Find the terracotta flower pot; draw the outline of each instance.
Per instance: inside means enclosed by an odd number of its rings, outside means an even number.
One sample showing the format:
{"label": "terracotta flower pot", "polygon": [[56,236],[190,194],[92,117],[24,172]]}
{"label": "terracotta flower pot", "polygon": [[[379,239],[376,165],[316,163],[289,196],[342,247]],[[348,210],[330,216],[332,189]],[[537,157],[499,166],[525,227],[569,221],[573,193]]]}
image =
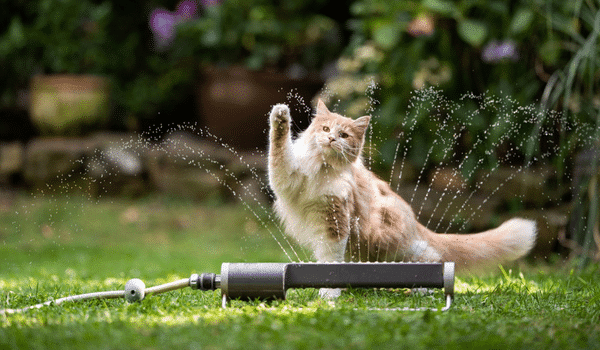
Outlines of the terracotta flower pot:
{"label": "terracotta flower pot", "polygon": [[[295,99],[287,100],[286,95],[291,92],[296,93],[304,99],[306,104],[310,106],[310,99],[322,88],[323,82],[318,79],[304,79],[300,80],[292,79],[284,74],[264,71],[250,71],[240,66],[222,68],[211,67],[203,70],[198,91],[198,111],[202,125],[229,145],[239,149],[265,149],[267,142],[268,114],[273,104],[280,103],[289,103],[293,114],[297,103]],[[294,127],[304,128],[309,122],[308,112],[304,115],[295,112]]]}
{"label": "terracotta flower pot", "polygon": [[91,75],[40,75],[32,78],[31,89],[30,115],[32,122],[43,135],[75,135],[80,134],[86,130],[103,126],[107,122],[109,115],[109,84],[107,78]]}

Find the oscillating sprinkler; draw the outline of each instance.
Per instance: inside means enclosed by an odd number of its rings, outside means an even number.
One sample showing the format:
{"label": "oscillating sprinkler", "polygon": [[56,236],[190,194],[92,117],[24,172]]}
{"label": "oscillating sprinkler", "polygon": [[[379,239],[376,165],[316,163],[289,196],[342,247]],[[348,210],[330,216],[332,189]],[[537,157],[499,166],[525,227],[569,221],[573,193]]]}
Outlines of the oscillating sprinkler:
{"label": "oscillating sprinkler", "polygon": [[[259,300],[285,299],[287,290],[301,288],[444,288],[445,306],[440,310],[445,311],[450,308],[454,293],[454,262],[444,263],[222,263],[220,274],[209,273],[193,274],[188,278],[148,288],[139,278],[127,281],[124,290],[92,293],[70,296],[19,309],[8,309],[0,310],[1,314],[17,313],[52,304],[56,305],[69,301],[95,299],[124,298],[129,302],[142,301],[146,296],[189,287],[195,290],[207,291],[220,289],[222,296],[222,307],[226,308],[229,301],[234,299],[249,300]],[[377,310],[422,311],[430,308],[390,308]]]}

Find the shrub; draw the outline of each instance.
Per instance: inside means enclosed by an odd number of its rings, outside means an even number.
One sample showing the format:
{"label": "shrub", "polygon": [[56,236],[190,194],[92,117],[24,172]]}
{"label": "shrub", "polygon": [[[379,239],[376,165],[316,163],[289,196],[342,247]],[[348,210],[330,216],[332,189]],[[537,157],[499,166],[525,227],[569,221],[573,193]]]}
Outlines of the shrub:
{"label": "shrub", "polygon": [[[351,7],[353,18],[349,23],[352,33],[350,44],[337,64],[342,74],[329,83],[328,97],[353,116],[368,113],[373,104],[365,98],[364,81],[375,81],[380,89],[372,100],[381,103],[377,107],[376,139],[372,140],[381,147],[383,160],[389,165],[399,140],[410,133],[413,146],[407,157],[418,166],[432,166],[439,163],[458,163],[464,153],[474,149],[477,161],[491,167],[499,162],[525,164],[550,157],[561,173],[565,169],[564,159],[571,155],[581,140],[579,125],[592,125],[600,108],[600,97],[597,93],[599,58],[597,40],[600,27],[598,9],[591,3],[562,3],[548,4],[542,1],[486,2],[430,0],[397,2],[357,0]],[[435,87],[444,91],[423,105],[421,93],[414,96],[415,89],[423,89]],[[505,134],[511,124],[497,125],[504,118],[519,126],[509,136]],[[545,156],[552,141],[560,145],[558,153]],[[445,139],[455,142],[454,148],[431,142]],[[461,111],[454,110],[457,105],[448,101],[461,101]],[[560,116],[548,111],[554,108],[564,111]],[[418,99],[424,108],[411,108]],[[508,155],[506,149],[515,149],[514,145],[522,145]],[[485,147],[478,147],[478,140],[485,140]],[[440,132],[451,136],[440,137]]]}

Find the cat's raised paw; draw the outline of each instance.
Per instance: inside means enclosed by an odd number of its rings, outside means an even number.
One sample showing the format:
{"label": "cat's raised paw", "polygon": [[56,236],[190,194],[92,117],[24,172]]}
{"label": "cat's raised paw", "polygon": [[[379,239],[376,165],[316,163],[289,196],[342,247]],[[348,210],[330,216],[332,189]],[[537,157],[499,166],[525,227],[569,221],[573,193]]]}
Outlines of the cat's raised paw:
{"label": "cat's raised paw", "polygon": [[288,123],[290,120],[290,113],[289,108],[287,105],[283,104],[278,104],[274,106],[273,106],[272,110],[270,114],[270,121],[273,125],[275,123],[277,124]]}

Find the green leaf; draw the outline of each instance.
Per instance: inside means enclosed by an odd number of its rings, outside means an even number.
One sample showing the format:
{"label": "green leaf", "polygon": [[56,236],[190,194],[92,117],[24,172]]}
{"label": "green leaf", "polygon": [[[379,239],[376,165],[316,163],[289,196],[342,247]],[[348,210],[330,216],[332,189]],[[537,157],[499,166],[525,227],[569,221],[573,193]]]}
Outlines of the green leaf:
{"label": "green leaf", "polygon": [[357,1],[355,3],[354,1],[350,7],[350,13],[354,15],[355,16],[359,16],[364,15],[367,11],[366,5],[364,3]]}
{"label": "green leaf", "polygon": [[201,40],[202,44],[208,47],[212,47],[217,45],[219,43],[220,39],[220,32],[219,32],[215,30],[210,30],[205,33],[201,36]]}
{"label": "green leaf", "polygon": [[263,68],[264,64],[264,59],[261,55],[255,54],[253,55],[252,55],[246,59],[246,66],[251,70],[259,70]]}
{"label": "green leaf", "polygon": [[473,46],[477,47],[481,46],[487,37],[488,33],[488,28],[483,22],[475,20],[463,20],[458,23],[458,33],[461,38],[465,41]]}
{"label": "green leaf", "polygon": [[557,64],[560,57],[561,50],[561,46],[560,41],[556,40],[548,40],[543,43],[539,50],[539,53],[544,63],[549,66],[554,66]]}
{"label": "green leaf", "polygon": [[11,42],[13,46],[19,48],[25,46],[25,38],[24,29],[19,17],[14,17],[9,27],[8,32],[9,37]]}
{"label": "green leaf", "polygon": [[380,148],[381,158],[384,163],[388,166],[391,166],[395,161],[397,156],[396,151],[399,141],[395,139],[387,139],[382,145]]}
{"label": "green leaf", "polygon": [[458,12],[453,2],[442,0],[424,0],[422,5],[433,12],[443,15],[452,16]]}
{"label": "green leaf", "polygon": [[530,26],[533,20],[534,16],[533,12],[529,9],[523,8],[519,8],[516,12],[511,22],[510,27],[510,31],[514,34],[519,34],[527,30]]}
{"label": "green leaf", "polygon": [[91,20],[96,21],[100,21],[104,19],[111,14],[111,4],[107,2],[105,2],[92,9],[91,14]]}
{"label": "green leaf", "polygon": [[395,46],[398,41],[400,37],[400,30],[395,26],[390,24],[386,24],[381,26],[374,30],[373,36],[375,41],[384,49],[390,49]]}
{"label": "green leaf", "polygon": [[[488,14],[493,14],[498,16],[503,17],[507,16],[509,13],[509,1],[500,0],[498,1],[488,1],[487,4],[488,18],[493,18]],[[475,3],[471,3],[471,6],[475,7],[476,6],[482,6]],[[466,9],[462,9],[465,10],[466,13]]]}

